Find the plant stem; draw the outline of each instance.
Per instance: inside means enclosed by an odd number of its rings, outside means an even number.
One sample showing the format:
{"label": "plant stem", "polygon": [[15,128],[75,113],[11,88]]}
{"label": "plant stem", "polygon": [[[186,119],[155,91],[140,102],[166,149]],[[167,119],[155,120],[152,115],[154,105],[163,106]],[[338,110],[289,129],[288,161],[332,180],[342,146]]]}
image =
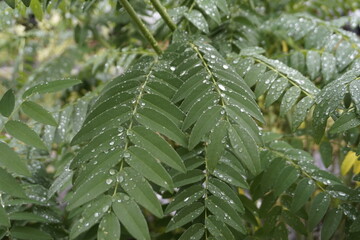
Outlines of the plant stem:
{"label": "plant stem", "polygon": [[176,25],[172,20],[170,16],[168,14],[165,8],[160,2],[159,0],[150,0],[152,4],[157,11],[161,16],[162,18],[171,30],[171,31],[175,31],[176,27]]}
{"label": "plant stem", "polygon": [[138,27],[140,31],[147,40],[158,55],[162,55],[162,51],[159,47],[157,42],[154,38],[153,36],[138,16],[133,8],[129,3],[127,0],[119,0],[121,4],[122,4],[126,11],[130,16],[132,20],[133,20]]}

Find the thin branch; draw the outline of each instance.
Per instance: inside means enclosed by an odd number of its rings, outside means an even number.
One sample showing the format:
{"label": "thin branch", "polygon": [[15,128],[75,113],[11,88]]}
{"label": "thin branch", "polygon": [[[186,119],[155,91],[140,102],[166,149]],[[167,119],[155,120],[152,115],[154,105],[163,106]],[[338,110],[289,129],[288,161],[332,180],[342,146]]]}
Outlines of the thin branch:
{"label": "thin branch", "polygon": [[177,27],[175,23],[173,22],[171,18],[168,14],[165,7],[161,4],[159,0],[150,0],[152,4],[159,14],[160,14],[162,18],[171,30],[171,31],[175,31]]}
{"label": "thin branch", "polygon": [[129,3],[127,0],[119,0],[122,5],[135,23],[138,27],[140,31],[147,40],[158,55],[162,55],[162,51],[159,47],[157,42],[151,33],[147,28],[145,25],[138,16],[133,8]]}

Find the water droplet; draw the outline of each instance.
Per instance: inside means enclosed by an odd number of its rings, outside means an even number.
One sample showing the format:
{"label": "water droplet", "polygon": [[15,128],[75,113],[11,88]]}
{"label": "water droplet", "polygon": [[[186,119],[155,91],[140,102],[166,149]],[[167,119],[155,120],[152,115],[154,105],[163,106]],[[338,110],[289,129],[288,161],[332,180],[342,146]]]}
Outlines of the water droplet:
{"label": "water droplet", "polygon": [[224,69],[228,69],[230,67],[228,65],[224,64],[223,67]]}
{"label": "water droplet", "polygon": [[110,179],[106,179],[106,184],[108,184],[108,185],[112,183],[113,181],[113,180],[109,178]]}

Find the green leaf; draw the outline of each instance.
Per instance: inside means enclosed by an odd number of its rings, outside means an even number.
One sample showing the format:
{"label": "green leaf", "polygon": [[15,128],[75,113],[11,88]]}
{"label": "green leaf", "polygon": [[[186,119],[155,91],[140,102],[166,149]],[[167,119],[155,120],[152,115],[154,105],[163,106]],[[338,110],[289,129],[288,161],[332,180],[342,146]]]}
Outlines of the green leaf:
{"label": "green leaf", "polygon": [[314,181],[304,178],[297,184],[294,195],[290,210],[294,213],[298,211],[308,200],[309,198],[315,190],[315,185]]}
{"label": "green leaf", "polygon": [[2,97],[0,101],[0,114],[1,114],[6,117],[9,117],[13,111],[14,110],[15,102],[15,96],[12,90],[10,88]]}
{"label": "green leaf", "polygon": [[235,210],[226,202],[220,198],[219,198],[215,196],[209,196],[205,201],[206,206],[216,217],[219,221],[222,221],[244,234],[246,233],[246,230],[243,224],[243,222],[241,218]]}
{"label": "green leaf", "polygon": [[192,169],[194,170],[190,170],[185,173],[180,173],[174,176],[173,177],[174,185],[176,188],[181,187],[186,185],[195,183],[201,181],[205,176],[201,170],[197,169]]}
{"label": "green leaf", "polygon": [[324,192],[320,192],[314,199],[312,203],[309,211],[308,228],[311,230],[318,224],[325,214],[326,213],[331,201],[331,198]]}
{"label": "green leaf", "polygon": [[336,70],[336,61],[335,57],[331,54],[327,52],[323,52],[322,56],[321,57],[321,71],[325,82],[329,82],[334,77]]}
{"label": "green leaf", "polygon": [[295,131],[304,120],[306,116],[308,111],[312,106],[314,103],[314,99],[309,96],[306,96],[296,104],[292,117],[292,130]]}
{"label": "green leaf", "polygon": [[300,219],[296,215],[289,211],[285,210],[283,211],[282,212],[282,216],[287,224],[291,227],[296,231],[304,235],[308,234],[307,233],[306,229],[304,225]]}
{"label": "green leaf", "polygon": [[119,128],[121,124],[129,119],[131,115],[131,109],[126,106],[117,106],[107,110],[100,113],[90,120],[86,122],[79,132],[73,137],[71,144],[73,145],[81,143],[92,139],[102,133],[110,129]]}
{"label": "green leaf", "polygon": [[201,140],[204,136],[206,134],[212,129],[213,129],[215,125],[219,120],[223,114],[222,111],[225,111],[219,106],[215,106],[209,109],[208,109],[204,112],[202,114],[198,120],[195,124],[190,135],[189,142],[189,150],[192,150]]}
{"label": "green leaf", "polygon": [[357,113],[359,114],[360,112],[360,80],[354,80],[356,81],[352,81],[349,86],[349,90],[351,95],[351,97],[355,105]]}
{"label": "green leaf", "polygon": [[22,160],[20,158],[8,145],[2,142],[0,142],[0,153],[1,151],[0,158],[0,166],[4,167],[10,172],[25,176],[31,176],[31,174],[28,169],[26,163]]}
{"label": "green leaf", "polygon": [[108,195],[103,195],[98,199],[92,202],[87,205],[82,213],[82,217],[76,221],[75,222],[70,231],[70,239],[75,239],[77,236],[91,228],[91,227],[97,223],[108,210],[110,207],[112,203],[112,198]]}
{"label": "green leaf", "polygon": [[109,189],[114,185],[116,180],[114,175],[110,175],[109,171],[99,170],[88,178],[84,180],[80,185],[75,186],[74,192],[69,200],[69,204],[66,208],[70,211],[94,199],[105,192]]}
{"label": "green leaf", "polygon": [[[48,93],[60,91],[73,86],[81,83],[81,81],[80,80],[70,79],[65,79],[61,80],[56,80],[54,81],[41,83],[30,88],[25,91],[22,97],[24,99],[32,95],[33,94],[38,93],[42,94],[43,93]],[[37,4],[34,2],[38,2],[38,0],[32,0],[32,3]]]}
{"label": "green leaf", "polygon": [[[51,235],[46,232],[42,231],[38,229],[29,227],[21,226],[15,226],[10,229],[11,238],[12,237],[17,239],[32,240],[49,240],[53,239]],[[35,0],[31,0],[33,1]]]}
{"label": "green leaf", "polygon": [[23,4],[27,7],[31,6],[30,5],[31,0],[22,0]]}
{"label": "green leaf", "polygon": [[127,195],[123,193],[117,193],[113,198],[113,202],[112,207],[114,212],[120,221],[131,235],[135,238],[139,240],[150,240],[149,230],[145,219],[138,205]]}
{"label": "green leaf", "polygon": [[205,18],[204,17],[200,12],[196,10],[192,10],[190,13],[186,13],[184,14],[187,19],[196,27],[203,32],[207,34],[208,32],[209,34],[209,28],[208,23],[207,23]]}
{"label": "green leaf", "polygon": [[41,123],[54,126],[57,126],[57,122],[56,121],[50,113],[37,103],[30,101],[25,101],[21,104],[21,108],[24,113],[33,119]]}
{"label": "green leaf", "polygon": [[25,124],[19,121],[10,120],[5,124],[5,128],[8,133],[17,139],[27,144],[40,149],[47,150],[47,148],[38,135],[29,127]]}
{"label": "green leaf", "polygon": [[11,175],[4,170],[5,169],[0,168],[0,180],[1,178],[0,185],[0,191],[16,197],[22,198],[26,198],[25,192],[24,191],[21,186],[16,179],[11,176],[13,175]]}
{"label": "green leaf", "polygon": [[121,227],[118,219],[115,214],[111,213],[107,213],[102,219],[99,225],[97,235],[97,239],[102,240],[119,240],[121,235]]}
{"label": "green leaf", "polygon": [[72,171],[67,168],[65,168],[65,170],[55,179],[51,185],[48,190],[47,196],[48,198],[49,199],[65,185],[65,184],[70,182],[73,176],[73,171]]}
{"label": "green leaf", "polygon": [[221,21],[220,15],[217,8],[215,0],[196,0],[196,2],[201,9],[212,19],[219,25]]}
{"label": "green leaf", "polygon": [[286,78],[282,77],[279,78],[273,82],[266,96],[265,103],[265,107],[269,107],[272,104],[278,99],[279,99],[282,94],[288,85],[288,81]]}
{"label": "green leaf", "polygon": [[230,240],[235,240],[235,239],[232,233],[223,221],[219,221],[214,215],[208,216],[210,217],[205,218],[205,224],[208,231],[218,240],[225,240],[223,239]]}
{"label": "green leaf", "polygon": [[200,198],[205,194],[205,189],[200,185],[193,185],[193,186],[186,188],[182,191],[176,194],[176,195],[174,199],[167,207],[164,214],[168,214],[174,211],[176,211],[182,208],[187,205],[191,204],[196,201]]}
{"label": "green leaf", "polygon": [[205,226],[204,225],[200,223],[196,223],[187,229],[181,236],[178,240],[190,240],[188,239],[195,240],[200,240],[204,234],[205,230]]}
{"label": "green leaf", "polygon": [[342,218],[343,214],[342,210],[335,208],[327,212],[322,225],[321,234],[321,240],[329,240],[331,237],[336,231],[337,230]]}
{"label": "green leaf", "polygon": [[262,95],[267,91],[278,76],[278,73],[274,71],[267,71],[260,76],[256,85],[255,92],[256,97],[260,97]]}
{"label": "green leaf", "polygon": [[261,168],[260,159],[258,150],[256,146],[256,143],[253,138],[249,135],[247,131],[237,125],[230,125],[228,132],[230,141],[232,146],[232,150],[236,156],[240,159],[242,163],[252,174],[256,176],[260,172]]}
{"label": "green leaf", "polygon": [[145,177],[156,184],[163,187],[171,192],[173,191],[173,182],[170,175],[160,163],[158,163],[156,159],[145,150],[137,147],[130,147],[128,150],[130,156],[125,158],[126,162],[140,173]]}
{"label": "green leaf", "polygon": [[246,74],[244,77],[244,79],[248,86],[250,87],[254,86],[266,70],[266,66],[263,64],[256,64],[251,67],[251,68]]}
{"label": "green leaf", "polygon": [[322,141],[320,145],[320,152],[322,161],[326,168],[330,166],[333,162],[333,158],[332,155],[333,149],[331,143],[328,141]]}
{"label": "green leaf", "polygon": [[186,171],[185,165],[180,157],[170,145],[168,142],[167,142],[157,134],[149,130],[144,127],[139,126],[137,127],[133,127],[131,131],[129,131],[129,136],[130,140],[147,151],[158,160],[162,162],[179,171],[184,172]]}
{"label": "green leaf", "polygon": [[242,175],[229,165],[223,163],[219,163],[215,169],[212,174],[213,175],[222,180],[230,184],[241,188],[248,189],[249,187],[246,181]]}
{"label": "green leaf", "polygon": [[40,21],[42,21],[43,15],[43,11],[41,3],[39,0],[31,0],[30,7],[36,18]]}
{"label": "green leaf", "polygon": [[336,120],[329,130],[329,133],[333,134],[343,132],[356,127],[360,125],[360,117],[354,112],[349,112],[342,114],[341,117]]}
{"label": "green leaf", "polygon": [[199,119],[202,113],[206,111],[209,107],[213,106],[215,102],[218,102],[218,95],[214,93],[209,93],[200,98],[190,109],[185,118],[182,129],[186,130],[194,123]]}
{"label": "green leaf", "polygon": [[166,232],[168,232],[176,229],[192,221],[202,214],[205,208],[202,203],[196,202],[186,206],[184,208],[179,211],[176,212],[176,213],[170,221],[166,228]]}
{"label": "green leaf", "polygon": [[308,51],[306,57],[306,63],[307,69],[311,79],[315,79],[318,76],[320,72],[321,58],[319,53],[315,51]]}
{"label": "green leaf", "polygon": [[286,167],[286,163],[283,159],[279,158],[274,158],[276,159],[273,159],[269,166],[266,170],[264,174],[262,176],[261,186],[262,192],[266,192],[271,189],[277,179],[280,174],[281,171]]}
{"label": "green leaf", "polygon": [[297,69],[299,72],[304,73],[305,71],[305,58],[304,54],[298,51],[296,51],[292,53],[290,57],[290,66],[293,68]]}
{"label": "green leaf", "polygon": [[16,4],[15,0],[5,0],[5,1],[7,4],[9,6],[13,9],[15,9],[15,4]]}
{"label": "green leaf", "polygon": [[282,99],[280,107],[280,116],[283,116],[293,107],[297,100],[300,95],[301,91],[299,87],[295,86],[294,86],[287,90]]}
{"label": "green leaf", "polygon": [[215,169],[217,165],[217,164],[221,157],[225,149],[225,145],[223,142],[227,132],[227,123],[224,121],[220,121],[218,125],[211,131],[209,138],[209,142],[206,148],[207,167],[211,173]]}
{"label": "green leaf", "polygon": [[147,127],[155,132],[158,132],[164,135],[182,146],[187,146],[187,140],[184,134],[172,121],[162,114],[158,112],[155,110],[148,108],[142,108],[137,111],[136,117],[135,115],[137,121],[141,124]]}
{"label": "green leaf", "polygon": [[214,2],[218,5],[216,6],[227,15],[229,14],[229,12],[228,5],[226,0],[217,0]]}
{"label": "green leaf", "polygon": [[163,216],[163,213],[161,205],[154,192],[150,184],[137,172],[133,168],[125,167],[119,174],[118,179],[123,189],[141,205],[147,209],[156,216],[160,218]]}
{"label": "green leaf", "polygon": [[141,107],[147,107],[155,110],[159,112],[165,116],[174,123],[177,127],[181,126],[182,122],[183,118],[184,120],[185,115],[178,107],[168,100],[159,96],[160,95],[151,94],[147,94],[142,97],[142,101],[140,104]]}
{"label": "green leaf", "polygon": [[240,213],[243,213],[245,210],[242,203],[234,190],[230,188],[227,184],[217,179],[213,178],[212,177],[209,181],[208,190],[215,196],[222,199],[228,203],[232,208],[236,210]]}
{"label": "green leaf", "polygon": [[274,189],[274,194],[277,196],[284,192],[286,190],[291,186],[291,184],[295,182],[299,176],[299,174],[297,170],[292,166],[286,166],[280,173],[277,178],[273,187]]}
{"label": "green leaf", "polygon": [[43,216],[38,215],[31,212],[12,212],[14,213],[10,213],[9,216],[10,220],[19,220],[23,221],[36,222],[50,223],[53,222],[49,219]]}
{"label": "green leaf", "polygon": [[10,221],[8,217],[7,213],[2,205],[0,203],[0,226],[8,227],[12,226],[10,224]]}

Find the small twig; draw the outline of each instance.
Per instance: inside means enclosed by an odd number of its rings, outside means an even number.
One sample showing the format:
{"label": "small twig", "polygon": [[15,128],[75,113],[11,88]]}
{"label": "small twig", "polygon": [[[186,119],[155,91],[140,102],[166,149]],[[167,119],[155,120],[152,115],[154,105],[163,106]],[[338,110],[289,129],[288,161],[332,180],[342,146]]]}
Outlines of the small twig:
{"label": "small twig", "polygon": [[165,8],[160,2],[159,0],[150,0],[152,4],[157,11],[161,16],[164,21],[168,26],[171,30],[171,31],[175,31],[177,27],[176,26],[176,25],[172,20],[170,16],[168,14]]}
{"label": "small twig", "polygon": [[145,25],[138,16],[133,8],[129,3],[127,0],[119,0],[121,4],[122,4],[126,11],[130,16],[131,18],[139,28],[140,31],[147,40],[158,55],[162,55],[162,51],[158,45],[157,41],[155,39],[151,33],[146,27]]}

